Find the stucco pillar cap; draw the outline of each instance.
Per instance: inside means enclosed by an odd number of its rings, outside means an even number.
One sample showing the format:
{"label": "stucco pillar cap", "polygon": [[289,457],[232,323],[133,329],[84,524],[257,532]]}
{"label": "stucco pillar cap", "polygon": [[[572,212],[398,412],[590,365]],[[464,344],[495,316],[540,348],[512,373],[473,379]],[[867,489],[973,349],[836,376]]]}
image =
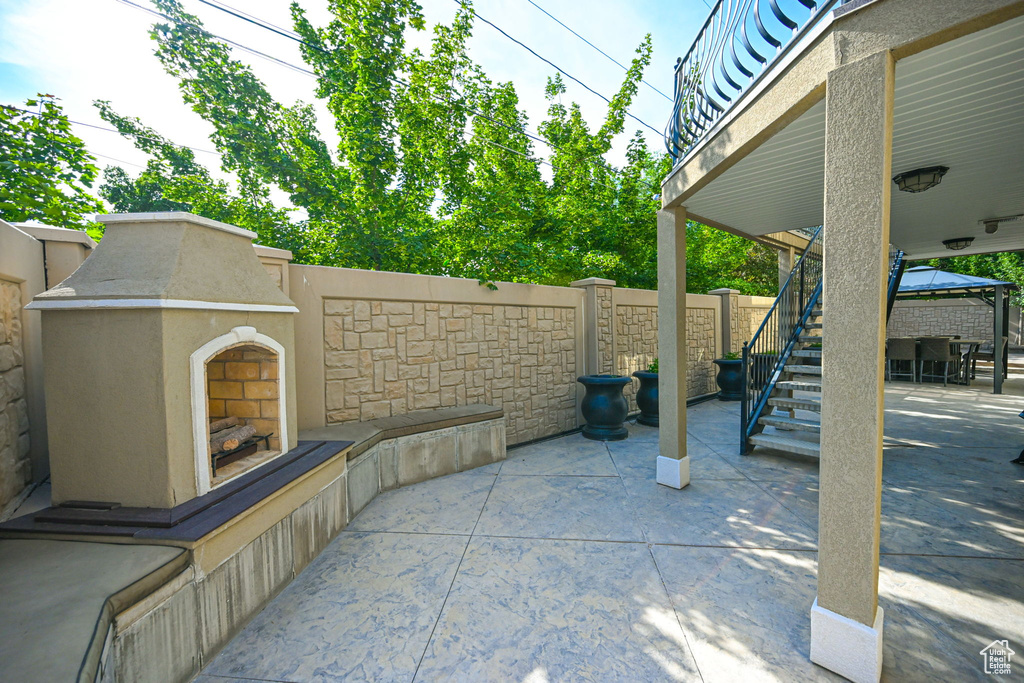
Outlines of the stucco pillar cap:
{"label": "stucco pillar cap", "polygon": [[602,278],[593,277],[571,282],[569,286],[574,287],[601,286],[615,287],[617,281]]}
{"label": "stucco pillar cap", "polygon": [[95,249],[97,244],[85,231],[69,229],[45,225],[34,225],[26,223],[16,223],[15,226],[38,240],[45,241],[78,243],[89,249]]}
{"label": "stucco pillar cap", "polygon": [[740,293],[739,290],[728,288],[720,288],[715,290],[708,292],[709,295],[723,295],[727,294],[730,295],[734,294],[738,295]]}

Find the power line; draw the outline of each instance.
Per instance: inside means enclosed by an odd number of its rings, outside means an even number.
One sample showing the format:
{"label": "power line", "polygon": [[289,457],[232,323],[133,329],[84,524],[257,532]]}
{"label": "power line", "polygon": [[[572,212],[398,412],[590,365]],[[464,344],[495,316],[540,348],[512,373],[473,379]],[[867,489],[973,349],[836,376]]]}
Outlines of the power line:
{"label": "power line", "polygon": [[[295,71],[315,76],[314,73],[268,54],[219,35],[214,34],[199,26],[185,22],[178,21],[165,14],[138,4],[129,0],[116,0],[121,3],[175,23],[191,27],[203,32],[208,35],[253,55],[263,58]],[[278,30],[274,32],[285,35]]]}
{"label": "power line", "polygon": [[145,169],[147,167],[143,165],[118,159],[110,156],[94,152],[90,152],[93,156],[107,159],[118,163]]}
{"label": "power line", "polygon": [[[542,158],[534,158],[524,153],[483,137],[476,134],[472,137],[478,137],[481,141],[514,154],[516,154],[536,163],[546,164],[556,171],[560,170],[558,166],[547,160]],[[614,191],[618,191],[617,187],[601,182],[597,183]]]}
{"label": "power line", "polygon": [[[163,138],[132,133],[133,136],[142,139],[169,144],[174,147],[185,149],[189,149],[194,151],[219,156],[223,156],[218,152],[212,151],[171,142]],[[102,131],[115,133],[123,137],[125,134],[118,129],[100,126],[93,124],[68,119],[69,123]],[[0,106],[18,111],[35,116],[43,116],[40,113],[10,105],[0,105]]]}
{"label": "power line", "polygon": [[[277,27],[257,17],[220,2],[212,3],[207,0],[198,0],[202,3],[260,27],[292,40],[323,54],[329,54],[327,50],[310,43],[297,34]],[[469,106],[464,103],[459,103],[461,107],[474,116],[480,118],[514,133],[519,133],[556,151],[565,152],[552,143],[541,137],[528,131],[516,129],[500,121],[496,120]],[[384,76],[387,80],[405,87],[414,88],[412,84],[394,76]],[[206,31],[201,27],[176,20],[166,15],[160,14],[163,18],[201,30],[214,37],[220,37]],[[434,100],[447,105],[454,104],[451,100],[433,94],[428,91],[428,95]],[[315,73],[290,64],[289,67],[312,76],[316,77]],[[464,96],[456,90],[456,95]],[[277,58],[273,58],[277,62],[281,62]],[[123,3],[127,0],[117,0]]]}
{"label": "power line", "polygon": [[[297,34],[283,29],[219,1],[214,3],[207,0],[198,0],[202,3],[259,27],[290,39],[323,54],[330,54],[324,48],[310,43]],[[117,0],[121,2],[142,9],[174,23],[191,27],[212,37],[224,40],[253,54],[269,59],[306,75],[318,77],[314,72],[248,48],[240,44],[211,33],[201,26],[178,20],[159,12],[139,6],[129,0]],[[520,130],[488,116],[464,103],[457,104],[474,116],[485,120],[513,133],[519,133],[556,151],[566,153],[555,145],[541,137],[524,130]],[[384,76],[387,80],[411,89],[415,86],[395,76]],[[444,98],[427,91],[431,99],[450,106],[454,104],[450,99]],[[557,169],[555,165],[541,158],[526,157],[536,162],[547,164]],[[493,141],[487,140],[492,144],[512,152],[519,153]],[[473,135],[483,138],[477,132]],[[594,164],[593,160],[584,160]],[[463,96],[456,90],[456,94]]]}
{"label": "power line", "polygon": [[[564,23],[558,19],[542,7],[532,0],[528,0],[528,2],[568,31],[618,66],[628,72],[628,68],[595,45]],[[671,97],[645,80],[641,81],[650,88],[670,101],[674,101]],[[199,0],[204,2],[206,0]]]}
{"label": "power line", "polygon": [[[469,10],[473,15],[499,32],[503,35],[555,69],[568,78],[581,86],[588,91],[610,104],[611,100],[587,85],[532,49],[528,46],[512,36],[495,24],[480,15],[474,8],[464,5],[462,0],[452,0],[457,4]],[[637,121],[660,136],[664,133],[646,122],[626,110],[625,115]]]}

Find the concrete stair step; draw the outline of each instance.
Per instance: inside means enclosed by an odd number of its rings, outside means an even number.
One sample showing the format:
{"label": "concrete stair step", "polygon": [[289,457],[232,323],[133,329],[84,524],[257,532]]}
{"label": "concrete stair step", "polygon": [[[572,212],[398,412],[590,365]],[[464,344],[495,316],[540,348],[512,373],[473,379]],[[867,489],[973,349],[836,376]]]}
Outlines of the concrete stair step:
{"label": "concrete stair step", "polygon": [[800,349],[794,350],[791,354],[791,356],[799,358],[813,358],[820,359],[822,356],[822,350],[819,348],[809,348],[807,349]]}
{"label": "concrete stair step", "polygon": [[808,420],[804,420],[779,416],[761,416],[758,421],[760,425],[771,426],[780,429],[787,429],[797,431],[820,433],[820,423]]}
{"label": "concrete stair step", "polygon": [[823,338],[819,335],[801,335],[797,338],[799,342],[812,344],[817,343],[823,343]]}
{"label": "concrete stair step", "polygon": [[821,412],[821,400],[814,398],[796,397],[792,398],[782,397],[773,397],[768,399],[767,403],[769,405],[781,408],[788,408]]}
{"label": "concrete stair step", "polygon": [[792,364],[787,363],[784,369],[787,373],[796,374],[815,375],[820,376],[822,373],[822,365],[814,365]]}
{"label": "concrete stair step", "polygon": [[819,307],[812,310],[812,316],[817,317],[822,317],[823,313],[823,309]]}
{"label": "concrete stair step", "polygon": [[750,441],[757,446],[762,446],[797,454],[815,457],[820,457],[820,444],[799,439],[775,435],[764,434],[762,433],[750,437]]}
{"label": "concrete stair step", "polygon": [[822,329],[823,325],[821,322],[809,322],[804,325],[805,329]]}
{"label": "concrete stair step", "polygon": [[808,391],[813,392],[822,392],[822,385],[820,381],[806,380],[788,380],[777,382],[776,387],[782,390]]}
{"label": "concrete stair step", "polygon": [[806,410],[817,412],[821,412],[821,399],[809,397],[779,397],[770,397],[767,402],[769,405],[780,408]]}

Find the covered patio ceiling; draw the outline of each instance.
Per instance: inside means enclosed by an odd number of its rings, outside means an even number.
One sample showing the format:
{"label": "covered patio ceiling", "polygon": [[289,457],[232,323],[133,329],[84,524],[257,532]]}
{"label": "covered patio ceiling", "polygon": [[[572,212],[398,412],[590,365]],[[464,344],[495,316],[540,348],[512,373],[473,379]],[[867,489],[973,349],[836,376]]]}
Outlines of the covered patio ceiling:
{"label": "covered patio ceiling", "polygon": [[[906,58],[896,63],[892,175],[917,168],[941,165],[951,168],[939,185],[923,193],[900,192],[893,185],[891,211],[891,241],[915,259],[1024,249],[1024,221],[1002,223],[995,234],[987,234],[981,221],[1024,213],[1024,17],[1020,17]],[[825,103],[821,102],[719,177],[684,202],[690,214],[753,236],[818,225],[823,221]],[[974,236],[973,245],[954,253],[944,248],[942,240]]]}

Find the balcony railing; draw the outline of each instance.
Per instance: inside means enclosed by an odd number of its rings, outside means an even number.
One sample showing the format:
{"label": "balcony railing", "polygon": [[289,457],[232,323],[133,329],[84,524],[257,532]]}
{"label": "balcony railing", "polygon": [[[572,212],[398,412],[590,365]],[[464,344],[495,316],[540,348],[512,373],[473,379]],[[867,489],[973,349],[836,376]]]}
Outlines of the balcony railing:
{"label": "balcony railing", "polygon": [[678,161],[686,155],[711,129],[798,40],[832,10],[850,0],[718,0],[686,55],[676,65],[673,112],[666,128],[666,145],[671,156]]}

